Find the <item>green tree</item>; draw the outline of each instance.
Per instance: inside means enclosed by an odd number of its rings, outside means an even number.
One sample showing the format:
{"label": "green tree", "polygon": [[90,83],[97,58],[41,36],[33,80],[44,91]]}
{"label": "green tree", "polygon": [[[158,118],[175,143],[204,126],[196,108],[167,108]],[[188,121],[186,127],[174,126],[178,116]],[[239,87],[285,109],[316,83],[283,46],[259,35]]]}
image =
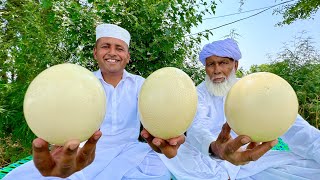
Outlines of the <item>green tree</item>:
{"label": "green tree", "polygon": [[[283,18],[283,21],[276,24],[282,26],[280,25],[290,24],[299,19],[309,19],[317,12],[320,7],[320,1],[318,0],[300,0],[296,1],[294,3],[285,5],[275,10],[275,13],[278,14],[282,14]],[[280,0],[283,1],[285,0]]]}
{"label": "green tree", "polygon": [[[320,1],[318,0],[295,0],[297,1],[291,0],[275,0],[275,2],[282,3],[284,4],[278,8],[274,10],[274,14],[279,14],[283,16],[283,18],[282,22],[277,23],[278,26],[287,25],[288,25],[299,19],[308,19],[312,18],[319,9],[320,7]],[[246,0],[241,0],[239,1],[240,5],[240,9],[241,11],[241,6],[244,5]]]}

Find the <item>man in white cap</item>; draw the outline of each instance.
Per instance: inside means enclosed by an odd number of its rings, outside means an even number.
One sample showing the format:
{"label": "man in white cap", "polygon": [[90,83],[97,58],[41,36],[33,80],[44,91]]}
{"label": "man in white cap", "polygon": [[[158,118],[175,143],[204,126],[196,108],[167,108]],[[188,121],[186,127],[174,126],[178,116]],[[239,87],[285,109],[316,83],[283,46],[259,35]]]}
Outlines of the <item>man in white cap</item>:
{"label": "man in white cap", "polygon": [[226,122],[224,111],[224,105],[225,97],[230,89],[237,80],[235,73],[241,58],[241,52],[236,42],[229,38],[219,41],[215,41],[204,46],[200,54],[199,58],[201,62],[205,67],[206,75],[205,81],[200,84],[197,88],[199,100],[197,114],[192,125],[187,132],[186,142],[180,146],[177,156],[171,159],[162,156],[161,158],[174,176],[178,179],[202,179],[248,179],[246,180],[259,179],[320,179],[320,131],[307,123],[302,117],[298,115],[294,125],[280,138],[289,146],[289,150],[283,150],[279,148],[270,149],[277,144],[277,140],[263,143],[259,145],[252,143],[249,137],[245,136],[237,136],[230,128]]}
{"label": "man in white cap", "polygon": [[179,147],[184,141],[184,135],[167,140],[152,137],[146,130],[141,131],[141,136],[145,138],[148,143],[142,143],[138,141],[140,126],[138,111],[138,95],[141,87],[144,81],[142,77],[129,73],[124,69],[130,60],[129,46],[130,42],[130,35],[128,31],[116,25],[110,24],[102,24],[96,27],[96,43],[93,52],[94,57],[97,61],[100,69],[94,73],[102,84],[106,92],[107,98],[107,113],[99,131],[95,132],[91,138],[86,142],[82,148],[79,147],[80,142],[76,140],[68,141],[63,147],[59,147],[49,152],[48,147],[48,143],[42,139],[38,138],[33,141],[33,161],[25,164],[17,168],[6,176],[4,179],[58,179],[62,178],[73,179],[95,179],[99,180],[142,179],[170,179],[170,173],[160,159],[156,152],[163,153],[166,157],[171,158],[175,156]]}

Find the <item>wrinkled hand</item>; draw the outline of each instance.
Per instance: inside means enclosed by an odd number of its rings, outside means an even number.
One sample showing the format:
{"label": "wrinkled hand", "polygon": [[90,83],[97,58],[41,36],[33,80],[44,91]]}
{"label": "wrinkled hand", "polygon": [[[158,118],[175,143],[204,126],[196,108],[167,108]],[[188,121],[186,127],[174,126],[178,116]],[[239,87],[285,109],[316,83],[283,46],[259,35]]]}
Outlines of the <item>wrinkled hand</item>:
{"label": "wrinkled hand", "polygon": [[146,129],[143,129],[141,132],[141,136],[144,138],[154,151],[164,154],[167,158],[172,158],[176,156],[179,146],[185,142],[185,136],[183,135],[181,135],[177,137],[165,140],[160,138],[153,137]]}
{"label": "wrinkled hand", "polygon": [[80,141],[76,140],[71,140],[67,142],[64,146],[54,146],[50,153],[49,148],[49,143],[40,138],[36,138],[33,142],[33,160],[36,167],[43,176],[54,176],[58,177],[65,178],[82,169],[89,165],[94,160],[95,156],[95,152],[96,144],[98,140],[102,135],[101,131],[96,131],[88,140],[82,148],[79,148]]}
{"label": "wrinkled hand", "polygon": [[[215,156],[217,156],[222,159],[230,162],[235,165],[243,165],[249,163],[250,161],[254,161],[258,159],[279,142],[276,140],[260,143],[251,142],[251,139],[247,136],[242,135],[237,137],[238,138],[233,139],[230,134],[231,129],[229,125],[225,123],[222,128],[222,130],[219,135],[216,141],[212,142],[210,145],[211,150]],[[247,147],[246,149],[242,149],[241,147],[246,144],[247,144],[250,143]]]}

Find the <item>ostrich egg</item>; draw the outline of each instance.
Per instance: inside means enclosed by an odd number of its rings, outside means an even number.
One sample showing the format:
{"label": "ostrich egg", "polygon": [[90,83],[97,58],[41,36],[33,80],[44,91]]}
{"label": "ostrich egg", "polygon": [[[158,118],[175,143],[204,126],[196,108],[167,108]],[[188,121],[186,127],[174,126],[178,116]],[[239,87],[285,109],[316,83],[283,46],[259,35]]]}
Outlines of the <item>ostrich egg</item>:
{"label": "ostrich egg", "polygon": [[239,135],[246,135],[250,137],[253,142],[265,142],[273,140],[284,134],[289,129],[296,119],[298,112],[298,100],[295,92],[288,82],[275,74],[266,72],[258,72],[246,76],[241,79],[232,87],[227,96],[225,102],[225,113],[227,121],[231,128]]}
{"label": "ostrich egg", "polygon": [[155,137],[165,139],[169,139],[183,134],[191,124],[195,115],[197,108],[197,101],[198,101],[196,89],[194,84],[190,77],[186,73],[179,69],[171,67],[165,67],[154,72],[147,78],[142,86],[139,96],[139,101],[138,103],[141,123],[148,132]]}
{"label": "ostrich egg", "polygon": [[35,135],[47,141],[52,144],[62,145],[67,141],[73,139],[77,139],[81,141],[85,141],[97,130],[98,130],[104,118],[106,110],[106,96],[103,88],[99,80],[94,75],[94,74],[85,68],[74,64],[59,64],[49,68],[40,73],[30,84],[25,95],[23,107],[24,115],[28,125]]}

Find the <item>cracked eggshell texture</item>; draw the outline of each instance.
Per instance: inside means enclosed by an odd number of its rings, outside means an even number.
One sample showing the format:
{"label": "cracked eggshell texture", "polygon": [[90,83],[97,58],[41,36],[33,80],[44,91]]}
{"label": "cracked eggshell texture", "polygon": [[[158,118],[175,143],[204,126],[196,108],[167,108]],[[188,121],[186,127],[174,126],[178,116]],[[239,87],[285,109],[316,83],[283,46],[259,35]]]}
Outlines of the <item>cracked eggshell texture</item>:
{"label": "cracked eggshell texture", "polygon": [[49,68],[40,73],[30,84],[25,95],[24,102],[24,115],[28,125],[35,135],[47,141],[52,144],[62,145],[67,141],[73,139],[78,139],[81,141],[85,141],[97,130],[98,130],[104,118],[106,110],[106,96],[103,87],[98,79],[94,75],[94,74],[85,68],[74,64],[59,64]]}
{"label": "cracked eggshell texture", "polygon": [[139,101],[138,103],[141,122],[146,130],[155,137],[165,139],[169,139],[183,134],[191,124],[194,118],[197,108],[198,99],[195,85],[191,79],[186,73],[179,69],[171,67],[165,67],[154,72],[147,78],[142,86],[139,96]]}
{"label": "cracked eggshell texture", "polygon": [[265,142],[273,140],[284,134],[293,124],[298,114],[298,100],[295,92],[289,83],[282,78],[272,73],[264,72],[258,72],[246,76],[239,80],[231,89],[226,97],[225,106],[225,113],[229,126],[239,135],[248,135],[255,142]]}

